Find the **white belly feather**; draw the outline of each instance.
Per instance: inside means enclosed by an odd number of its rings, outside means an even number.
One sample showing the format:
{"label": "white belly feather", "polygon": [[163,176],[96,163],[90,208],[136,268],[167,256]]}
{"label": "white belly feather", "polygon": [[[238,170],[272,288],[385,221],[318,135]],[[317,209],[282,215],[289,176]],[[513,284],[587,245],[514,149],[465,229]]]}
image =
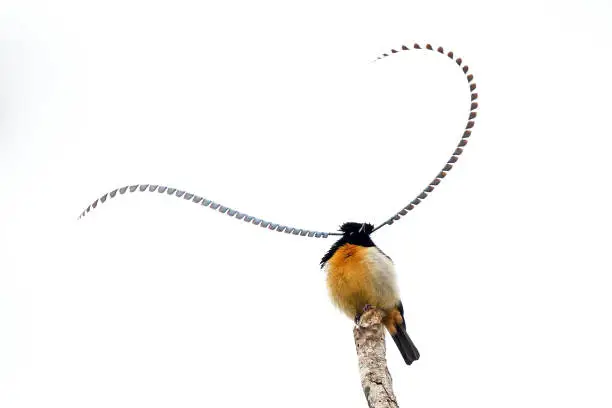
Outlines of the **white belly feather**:
{"label": "white belly feather", "polygon": [[380,303],[380,306],[384,308],[391,308],[396,306],[400,300],[399,290],[397,285],[395,268],[391,260],[386,256],[376,247],[368,247],[366,256],[363,261],[367,266],[371,273],[373,289]]}

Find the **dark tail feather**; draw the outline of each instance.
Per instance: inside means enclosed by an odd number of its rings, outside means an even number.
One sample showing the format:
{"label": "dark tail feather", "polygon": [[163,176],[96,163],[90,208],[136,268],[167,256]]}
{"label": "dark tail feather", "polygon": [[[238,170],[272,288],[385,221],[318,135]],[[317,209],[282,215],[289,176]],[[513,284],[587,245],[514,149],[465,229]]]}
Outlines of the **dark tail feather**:
{"label": "dark tail feather", "polygon": [[407,365],[411,365],[413,361],[418,360],[420,356],[419,352],[407,333],[404,327],[400,325],[396,325],[397,332],[392,337],[400,352],[403,358]]}

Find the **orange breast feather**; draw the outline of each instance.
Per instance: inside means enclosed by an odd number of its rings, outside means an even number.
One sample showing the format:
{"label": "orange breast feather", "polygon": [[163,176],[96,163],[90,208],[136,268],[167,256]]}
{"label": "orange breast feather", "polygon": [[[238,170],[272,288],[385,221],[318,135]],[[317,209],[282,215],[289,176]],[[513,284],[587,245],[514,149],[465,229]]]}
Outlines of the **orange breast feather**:
{"label": "orange breast feather", "polygon": [[371,274],[367,267],[367,263],[364,262],[364,258],[367,254],[368,248],[350,244],[345,244],[338,249],[327,263],[327,283],[331,298],[336,305],[351,318],[354,318],[357,313],[362,311],[363,307],[367,304],[375,306],[372,290]]}

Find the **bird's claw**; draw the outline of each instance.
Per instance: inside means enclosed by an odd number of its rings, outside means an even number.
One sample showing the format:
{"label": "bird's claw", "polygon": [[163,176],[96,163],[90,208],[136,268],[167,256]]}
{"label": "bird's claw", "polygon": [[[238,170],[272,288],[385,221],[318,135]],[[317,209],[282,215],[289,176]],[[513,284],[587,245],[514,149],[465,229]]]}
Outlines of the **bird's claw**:
{"label": "bird's claw", "polygon": [[356,325],[359,324],[360,319],[365,312],[374,308],[372,305],[368,304],[367,304],[363,307],[362,312],[356,314],[355,319],[355,323]]}

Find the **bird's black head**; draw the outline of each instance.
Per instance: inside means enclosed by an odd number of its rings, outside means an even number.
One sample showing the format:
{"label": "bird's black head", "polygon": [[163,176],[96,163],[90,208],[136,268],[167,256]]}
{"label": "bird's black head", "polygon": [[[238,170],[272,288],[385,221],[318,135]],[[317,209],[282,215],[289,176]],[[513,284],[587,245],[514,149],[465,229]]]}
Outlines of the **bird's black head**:
{"label": "bird's black head", "polygon": [[343,234],[341,238],[333,244],[329,251],[326,254],[321,261],[321,266],[323,266],[334,254],[338,248],[345,244],[350,244],[368,247],[376,246],[371,239],[370,236],[374,229],[374,225],[367,223],[348,222],[340,225],[340,230]]}
{"label": "bird's black head", "polygon": [[369,236],[372,232],[374,228],[373,224],[366,223],[348,222],[340,225],[340,231],[344,233],[344,236],[359,235],[364,235]]}

